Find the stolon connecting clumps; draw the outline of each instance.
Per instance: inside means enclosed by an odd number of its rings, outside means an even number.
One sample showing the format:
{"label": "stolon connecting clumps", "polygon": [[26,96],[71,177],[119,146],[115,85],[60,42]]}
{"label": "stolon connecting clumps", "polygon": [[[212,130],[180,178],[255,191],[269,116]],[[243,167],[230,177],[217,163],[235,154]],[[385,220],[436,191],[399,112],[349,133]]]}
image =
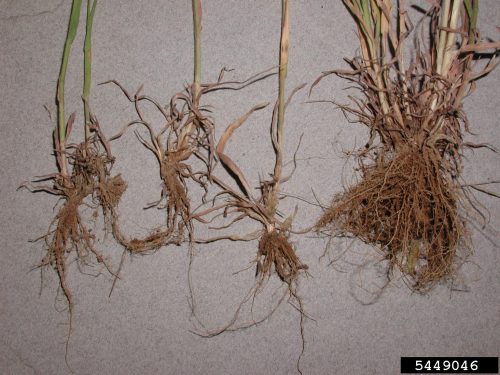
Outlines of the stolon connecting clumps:
{"label": "stolon connecting clumps", "polygon": [[362,99],[351,97],[352,105],[338,105],[345,115],[368,127],[371,139],[357,155],[361,179],[343,193],[336,195],[316,225],[318,231],[353,234],[369,244],[379,245],[390,264],[390,271],[397,267],[415,290],[424,291],[451,276],[464,258],[458,251],[468,252],[464,213],[478,209],[470,198],[470,185],[466,189],[461,179],[463,150],[468,147],[478,147],[462,140],[469,128],[466,115],[462,108],[462,100],[474,87],[474,82],[494,68],[493,59],[481,70],[474,69],[476,57],[482,51],[496,49],[500,44],[481,42],[477,29],[478,0],[450,0],[436,1],[426,12],[421,22],[423,31],[428,26],[429,35],[416,36],[410,60],[408,62],[408,38],[413,29],[404,0],[394,7],[392,1],[343,0],[357,25],[362,56],[347,61],[353,70],[336,70],[324,73],[313,85],[328,74],[335,74],[352,82],[358,86],[363,95]]}
{"label": "stolon connecting clumps", "polygon": [[95,247],[95,236],[86,224],[80,213],[81,206],[92,207],[96,212],[100,208],[107,223],[110,224],[111,215],[126,188],[126,184],[120,175],[111,176],[111,170],[114,160],[109,143],[103,133],[97,120],[90,110],[91,72],[91,38],[93,22],[97,2],[89,0],[87,4],[86,25],[86,33],[84,45],[84,80],[82,97],[84,106],[85,130],[84,140],[80,144],[69,143],[68,141],[75,119],[74,112],[65,123],[65,81],[71,48],[77,32],[82,0],[73,0],[67,36],[65,43],[56,96],[58,122],[54,134],[55,156],[59,172],[39,177],[21,186],[33,192],[45,192],[60,197],[62,204],[50,225],[49,231],[42,238],[45,242],[47,252],[39,266],[52,266],[58,274],[62,291],[69,304],[69,333],[71,333],[73,310],[74,305],[73,298],[67,279],[69,256],[75,251],[77,259],[81,264],[88,264],[93,257],[98,262],[104,264],[110,274],[115,275],[103,254]]}

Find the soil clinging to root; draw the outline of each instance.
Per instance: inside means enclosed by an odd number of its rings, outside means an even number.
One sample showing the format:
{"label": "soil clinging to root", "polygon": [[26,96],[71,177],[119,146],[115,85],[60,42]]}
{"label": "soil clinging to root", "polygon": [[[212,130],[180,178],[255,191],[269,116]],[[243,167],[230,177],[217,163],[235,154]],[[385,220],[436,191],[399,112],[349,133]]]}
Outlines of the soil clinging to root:
{"label": "soil clinging to root", "polygon": [[[80,144],[67,147],[67,159],[72,168],[71,176],[66,176],[61,173],[45,176],[23,186],[34,192],[43,191],[58,196],[64,201],[57,214],[51,223],[48,232],[43,236],[46,246],[46,253],[39,266],[53,266],[59,276],[61,288],[69,304],[70,320],[73,309],[73,297],[67,282],[67,265],[69,254],[76,250],[77,260],[85,264],[89,264],[92,255],[98,263],[102,263],[111,274],[116,275],[104,256],[95,245],[95,236],[85,223],[79,210],[83,206],[90,206],[96,211],[101,207],[105,220],[109,225],[111,216],[127,186],[125,182],[120,175],[110,177],[110,170],[114,159],[109,152],[109,145],[100,132],[97,125],[93,125],[97,132],[91,140]],[[101,152],[100,143],[104,145],[107,151]],[[53,181],[53,185],[45,185],[43,181]]]}
{"label": "soil clinging to root", "polygon": [[307,265],[302,264],[285,234],[274,229],[273,231],[264,233],[259,240],[257,256],[257,274],[261,280],[272,273],[272,268],[274,264],[274,269],[281,280],[289,285],[296,280],[301,270],[307,270]]}
{"label": "soil clinging to root", "polygon": [[423,289],[453,274],[457,260],[455,256],[460,247],[465,230],[464,223],[458,212],[459,200],[461,195],[456,183],[442,169],[440,156],[432,149],[423,150],[409,146],[385,155],[384,153],[370,164],[362,167],[362,177],[361,181],[335,197],[330,207],[326,209],[317,224],[317,228],[327,228],[354,235],[367,243],[380,245],[390,263],[390,270],[395,267],[413,279],[415,289]]}

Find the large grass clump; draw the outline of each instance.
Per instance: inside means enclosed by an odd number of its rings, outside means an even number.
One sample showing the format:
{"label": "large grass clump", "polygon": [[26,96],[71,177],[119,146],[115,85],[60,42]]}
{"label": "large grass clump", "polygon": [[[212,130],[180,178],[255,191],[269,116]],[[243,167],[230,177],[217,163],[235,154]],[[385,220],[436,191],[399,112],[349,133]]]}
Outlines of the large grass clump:
{"label": "large grass clump", "polygon": [[[405,2],[362,0],[344,0],[345,5],[357,24],[361,55],[347,61],[352,69],[326,72],[318,80],[329,74],[336,74],[352,82],[361,92],[362,98],[351,97],[352,104],[339,106],[347,117],[366,126],[371,134],[365,147],[357,153],[360,177],[359,181],[336,196],[316,225],[318,230],[354,235],[366,242],[380,247],[390,264],[390,271],[396,268],[402,272],[415,290],[425,290],[453,275],[464,257],[459,255],[460,250],[468,251],[464,214],[470,206],[461,176],[464,148],[471,146],[464,141],[464,134],[470,129],[462,106],[463,98],[473,90],[475,81],[493,69],[497,43],[486,43],[481,41],[477,30],[478,0],[444,0],[435,2],[425,13],[418,25],[414,28],[409,18]],[[493,50],[493,58],[479,69],[475,67],[478,55],[485,50]],[[409,35],[414,35],[413,43],[409,44]]]}

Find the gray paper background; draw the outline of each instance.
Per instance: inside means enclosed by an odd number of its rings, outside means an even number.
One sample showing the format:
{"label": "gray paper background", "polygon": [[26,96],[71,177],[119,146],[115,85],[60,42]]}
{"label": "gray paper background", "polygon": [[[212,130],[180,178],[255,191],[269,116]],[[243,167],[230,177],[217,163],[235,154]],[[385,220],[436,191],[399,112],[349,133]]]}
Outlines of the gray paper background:
{"label": "gray paper background", "polygon": [[[55,164],[50,151],[54,120],[50,120],[44,104],[55,117],[54,95],[71,1],[0,0],[0,146],[1,154],[0,205],[1,209],[0,288],[0,373],[5,374],[69,374],[64,358],[67,316],[53,269],[30,271],[43,257],[42,243],[27,242],[45,233],[53,216],[55,197],[16,190],[20,183],[34,176],[54,172]],[[326,241],[313,235],[292,236],[299,256],[310,268],[310,277],[300,279],[300,289],[309,317],[305,326],[306,349],[300,364],[304,374],[398,374],[400,356],[499,356],[500,291],[497,242],[500,217],[500,199],[480,196],[491,215],[490,227],[482,233],[470,226],[475,253],[457,276],[456,291],[442,285],[424,297],[413,293],[399,280],[394,281],[374,304],[364,305],[382,283],[384,266],[375,250],[354,242],[349,253],[330,265],[351,242],[337,241],[322,259]],[[126,257],[121,279],[108,299],[112,278],[104,272],[98,277],[84,275],[73,262],[69,270],[69,284],[75,299],[74,325],[67,360],[76,374],[294,374],[301,347],[298,312],[289,304],[283,304],[269,320],[249,330],[225,333],[212,339],[203,339],[190,332],[195,328],[188,302],[188,248],[172,246],[149,256]],[[192,20],[190,0],[142,1],[109,0],[98,3],[94,32],[92,108],[108,136],[134,117],[132,106],[116,87],[95,85],[114,77],[132,92],[144,83],[144,92],[164,103],[192,79]],[[307,104],[307,89],[302,90],[288,108],[286,119],[286,154],[289,161],[303,133],[297,171],[284,191],[314,202],[312,188],[323,204],[354,177],[341,152],[363,144],[367,138],[366,128],[348,122],[330,104]],[[242,79],[277,64],[280,26],[280,1],[206,0],[203,11],[203,81],[215,81],[222,66],[236,70],[226,74],[227,79]],[[311,83],[323,71],[346,66],[342,58],[354,56],[358,43],[353,22],[340,1],[290,1],[290,53],[288,90],[302,83]],[[209,329],[226,323],[254,280],[254,267],[234,275],[251,264],[258,244],[221,242],[197,247],[192,271],[198,315]],[[123,227],[139,236],[162,221],[161,212],[141,209],[159,197],[160,187],[156,160],[130,132],[112,146],[117,160],[115,168],[130,183],[119,209]],[[246,173],[253,186],[272,169],[274,161],[268,132],[272,106],[253,115],[228,143],[227,151]],[[464,101],[473,134],[468,139],[500,147],[498,119],[500,69],[477,84],[477,91]],[[206,96],[203,104],[211,105],[218,132],[258,102],[274,101],[277,95],[277,76],[240,91],[219,92]],[[83,15],[72,54],[67,82],[67,113],[81,110]],[[498,156],[483,150],[466,153],[464,174],[469,182],[482,182],[499,177]],[[499,39],[495,28],[500,18],[500,1],[481,0],[480,27],[484,36]],[[286,199],[281,210],[288,214],[299,204],[294,228],[301,229],[313,223],[321,209],[298,200]],[[345,81],[328,77],[316,89],[310,99],[333,99],[346,102]],[[119,264],[122,249],[98,231],[100,247],[115,267]],[[272,305],[269,298],[279,285],[273,278],[254,310],[256,318]],[[242,234],[258,228],[256,223],[246,222],[232,230]],[[159,116],[149,107],[149,116],[159,126]],[[100,267],[86,268],[85,273],[99,274]],[[208,236],[204,228],[196,228],[199,237]],[[79,125],[73,141],[82,133]]]}

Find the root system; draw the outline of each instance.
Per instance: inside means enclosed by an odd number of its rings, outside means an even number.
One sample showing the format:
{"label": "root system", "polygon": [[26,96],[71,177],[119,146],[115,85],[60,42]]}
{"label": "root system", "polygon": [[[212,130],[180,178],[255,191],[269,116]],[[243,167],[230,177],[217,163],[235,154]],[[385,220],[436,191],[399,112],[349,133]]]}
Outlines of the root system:
{"label": "root system", "polygon": [[397,267],[412,278],[416,289],[424,288],[437,282],[452,274],[455,269],[457,259],[455,255],[465,233],[464,223],[458,212],[460,192],[455,183],[441,168],[441,157],[430,150],[423,152],[415,147],[398,150],[394,155],[386,155],[363,168],[361,181],[334,198],[331,207],[327,208],[317,224],[319,228],[328,227],[337,231],[351,234],[370,244],[377,244],[383,250],[390,262],[391,269]]}
{"label": "root system", "polygon": [[[90,129],[95,134],[89,140],[78,145],[66,145],[66,160],[72,168],[71,176],[66,176],[60,173],[40,177],[31,183],[22,185],[33,192],[46,192],[58,196],[63,202],[51,224],[47,233],[43,237],[46,247],[46,253],[39,266],[52,266],[58,274],[61,288],[69,304],[70,322],[70,331],[74,303],[72,293],[67,281],[68,263],[72,253],[76,253],[76,259],[83,264],[90,264],[93,257],[98,263],[102,263],[111,275],[116,275],[108,261],[95,244],[95,236],[82,217],[80,211],[83,206],[93,208],[96,212],[100,207],[105,219],[110,223],[111,214],[118,204],[122,195],[126,189],[126,184],[120,175],[111,176],[111,169],[114,159],[110,152],[109,144],[103,135],[96,120],[94,118]],[[62,156],[56,151],[59,161]],[[46,181],[52,181],[53,185],[48,185]],[[56,143],[58,144],[56,131]],[[74,119],[72,115],[70,122]]]}
{"label": "root system", "polygon": [[[146,141],[138,132],[135,133],[144,146],[154,153],[159,163],[159,171],[163,186],[160,200],[150,207],[154,206],[166,209],[166,221],[162,228],[157,228],[144,238],[127,239],[120,230],[116,214],[114,218],[113,230],[116,238],[126,249],[133,253],[141,253],[159,248],[172,243],[178,245],[187,239],[191,244],[193,240],[193,227],[187,182],[190,181],[204,190],[203,203],[207,190],[207,186],[212,182],[211,173],[215,163],[215,143],[214,134],[215,126],[209,115],[209,108],[201,105],[202,97],[210,92],[222,90],[238,90],[274,74],[271,69],[257,74],[242,82],[224,81],[225,67],[221,70],[217,82],[206,84],[201,83],[201,34],[202,8],[200,0],[192,0],[194,48],[194,71],[192,84],[172,96],[168,105],[164,106],[152,98],[141,94],[142,86],[133,97],[116,81],[109,81],[119,86],[130,102],[134,103],[138,118],[126,125],[123,131],[114,138],[120,137],[128,127],[137,124],[144,126],[149,133],[150,141]],[[166,120],[157,133],[152,124],[148,122],[140,107],[142,102],[152,103]],[[201,161],[202,169],[194,172],[194,160]]]}

